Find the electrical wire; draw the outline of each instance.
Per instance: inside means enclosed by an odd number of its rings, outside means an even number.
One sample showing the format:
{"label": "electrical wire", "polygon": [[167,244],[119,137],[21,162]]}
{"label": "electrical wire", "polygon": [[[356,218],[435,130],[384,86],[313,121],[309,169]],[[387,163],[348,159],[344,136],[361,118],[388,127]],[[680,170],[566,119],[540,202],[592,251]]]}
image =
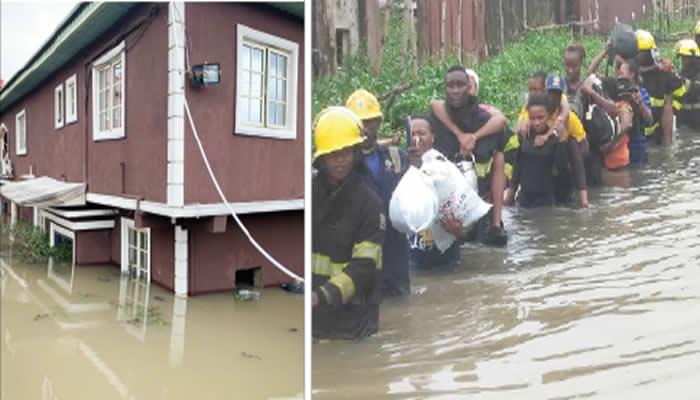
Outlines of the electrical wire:
{"label": "electrical wire", "polygon": [[[264,250],[252,236],[248,230],[238,217],[227,200],[212,170],[196,129],[184,91],[184,87],[182,87],[183,93],[183,102],[193,134],[198,146],[201,155],[211,179],[214,184],[219,196],[226,206],[237,224],[254,247],[269,261],[278,269],[299,283],[303,283],[304,279],[294,273],[285,267]],[[179,47],[178,34],[174,35],[176,42],[176,46]],[[178,15],[179,17],[179,10],[174,6]],[[183,24],[183,32],[184,30],[184,22]]]}

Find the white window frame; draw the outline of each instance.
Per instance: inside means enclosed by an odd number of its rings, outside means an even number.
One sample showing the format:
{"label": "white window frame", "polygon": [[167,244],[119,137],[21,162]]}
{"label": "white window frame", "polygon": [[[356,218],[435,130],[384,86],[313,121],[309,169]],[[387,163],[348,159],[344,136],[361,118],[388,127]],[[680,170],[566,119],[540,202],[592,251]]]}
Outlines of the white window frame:
{"label": "white window frame", "polygon": [[55,88],[54,97],[54,117],[55,129],[59,129],[64,126],[65,112],[65,98],[63,86],[63,82]]}
{"label": "white window frame", "polygon": [[[128,238],[129,228],[136,230],[134,220],[122,217],[121,220],[121,270],[122,274],[128,274],[129,272],[128,258],[129,244],[129,236]],[[148,228],[137,229],[146,233],[147,235],[148,248],[146,260],[147,264],[147,279],[146,283],[151,283],[151,266],[152,250],[151,229]]]}
{"label": "white window frame", "polygon": [[[104,54],[93,62],[92,71],[92,94],[91,98],[92,104],[93,141],[110,140],[125,138],[125,104],[126,95],[125,91],[126,69],[125,48],[123,40],[122,42]],[[121,67],[121,127],[103,131],[99,131],[99,70],[105,65],[114,61],[120,57]]]}
{"label": "white window frame", "polygon": [[[21,156],[27,155],[27,122],[26,109],[22,109],[19,113],[16,114],[15,121],[16,143],[16,155]],[[23,116],[23,126],[22,126],[24,137],[24,148],[20,148],[20,125],[19,121]]]}
{"label": "white window frame", "polygon": [[76,250],[75,252],[76,247],[76,243],[75,236],[74,232],[55,224],[56,223],[50,222],[50,230],[49,234],[50,242],[50,247],[54,248],[55,244],[55,234],[58,233],[71,239],[72,241],[72,263],[75,264]]}
{"label": "white window frame", "polygon": [[[65,93],[64,95],[66,100],[65,113],[66,124],[77,122],[78,116],[77,88],[77,74],[73,74],[72,76],[68,78],[65,82]],[[71,108],[75,110],[75,113],[71,112]]]}
{"label": "white window frame", "polygon": [[[268,137],[273,138],[295,140],[297,136],[297,115],[298,63],[299,44],[261,31],[256,30],[244,25],[237,24],[237,46],[236,50],[237,60],[241,59],[237,56],[242,54],[244,44],[267,48],[284,54],[288,56],[287,69],[287,96],[286,123],[284,127],[266,127],[267,119],[267,111],[269,100],[264,101],[262,126],[246,123],[238,116],[242,113],[239,109],[241,101],[240,85],[236,84],[236,97],[235,102],[236,106],[235,133],[243,135]],[[242,64],[237,61],[236,72],[236,82],[240,81],[243,75]],[[267,73],[263,77],[263,90],[267,99]],[[267,58],[264,63],[267,70]]]}

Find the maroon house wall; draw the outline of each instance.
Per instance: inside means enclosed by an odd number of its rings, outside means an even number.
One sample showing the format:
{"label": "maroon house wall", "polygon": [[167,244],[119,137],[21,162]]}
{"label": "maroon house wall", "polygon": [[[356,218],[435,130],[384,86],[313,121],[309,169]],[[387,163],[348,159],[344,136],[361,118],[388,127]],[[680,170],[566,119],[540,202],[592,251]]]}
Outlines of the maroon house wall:
{"label": "maroon house wall", "polygon": [[[262,266],[263,286],[275,286],[292,280],[276,268],[259,253],[248,240],[232,218],[228,218],[226,233],[208,233],[207,224],[202,222],[192,225],[189,234],[190,257],[189,262],[189,290],[192,295],[215,291],[229,290],[235,288],[235,274],[237,269],[247,269]],[[294,212],[274,213],[243,216],[241,220],[255,239],[270,255],[296,274],[304,276],[304,223],[303,212]]]}
{"label": "maroon house wall", "polygon": [[[304,35],[303,22],[270,7],[250,4],[220,3],[187,3],[186,5],[186,31],[191,42],[190,53],[192,65],[206,62],[219,62],[221,66],[221,83],[195,90],[188,81],[185,85],[188,103],[205,150],[224,193],[230,202],[243,202],[261,200],[283,200],[304,198]],[[235,119],[236,39],[236,27],[238,23],[299,43],[297,86],[297,136],[295,140],[287,140],[238,135],[234,135]],[[206,170],[186,117],[185,130],[184,195],[185,203],[216,203],[220,200]]]}
{"label": "maroon house wall", "polygon": [[[166,202],[167,166],[167,58],[168,36],[167,30],[168,12],[167,3],[160,3],[158,14],[136,43],[137,29],[126,38],[125,139],[94,142],[92,136],[91,101],[85,102],[86,76],[86,63],[111,48],[110,43],[134,27],[148,11],[150,4],[138,5],[111,29],[78,54],[43,83],[0,116],[0,122],[6,124],[10,135],[10,153],[16,176],[27,175],[32,164],[34,176],[49,176],[60,180],[63,174],[68,182],[85,182],[85,148],[87,136],[88,158],[87,180],[89,192],[117,195],[122,193],[121,161],[125,163],[125,193],[142,195],[146,200]],[[64,82],[77,72],[78,96],[78,121],[56,130],[54,126],[54,89],[59,83]],[[25,108],[27,115],[27,156],[15,155],[15,114]]]}
{"label": "maroon house wall", "polygon": [[75,260],[76,264],[102,264],[111,263],[111,258],[110,256],[112,243],[111,242],[112,230],[98,230],[94,231],[81,231],[75,232]]}
{"label": "maroon house wall", "polygon": [[169,228],[151,228],[151,278],[153,282],[170,290],[174,291],[175,240],[174,226],[171,225]]}

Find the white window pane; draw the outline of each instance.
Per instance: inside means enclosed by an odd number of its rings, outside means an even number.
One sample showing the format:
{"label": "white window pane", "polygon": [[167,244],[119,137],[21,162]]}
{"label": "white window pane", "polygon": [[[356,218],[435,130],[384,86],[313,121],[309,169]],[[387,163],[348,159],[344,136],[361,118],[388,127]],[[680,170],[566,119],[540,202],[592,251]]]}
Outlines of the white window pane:
{"label": "white window pane", "polygon": [[104,90],[105,86],[105,72],[104,70],[100,70],[99,73],[99,90]]}
{"label": "white window pane", "polygon": [[139,252],[140,258],[140,264],[139,264],[141,268],[146,268],[147,265],[146,260],[146,253],[144,252]]}
{"label": "white window pane", "polygon": [[258,72],[263,72],[263,51],[260,49],[253,48],[252,53],[252,70]]}
{"label": "white window pane", "polygon": [[270,52],[269,63],[268,61],[269,71],[269,76],[271,77],[277,75],[277,56],[274,52]]}
{"label": "white window pane", "polygon": [[240,91],[241,95],[246,96],[250,96],[250,75],[252,75],[248,72],[244,72],[241,74],[241,78],[239,83],[241,86]]}
{"label": "white window pane", "polygon": [[277,99],[277,86],[276,79],[272,77],[270,77],[268,81],[268,95],[269,99],[273,100]]}
{"label": "white window pane", "polygon": [[240,101],[239,110],[242,121],[250,122],[250,119],[249,106],[249,102],[248,98],[241,97]]}
{"label": "white window pane", "polygon": [[287,77],[286,64],[287,57],[285,56],[279,55],[278,58],[278,71],[279,75],[283,77]]}
{"label": "white window pane", "polygon": [[251,100],[250,103],[250,121],[256,123],[262,123],[262,114],[261,110],[262,104],[261,100]]}
{"label": "white window pane", "polygon": [[109,88],[112,84],[112,79],[111,75],[112,73],[112,69],[111,67],[107,67],[105,70],[105,88]]}
{"label": "white window pane", "polygon": [[278,88],[277,91],[278,95],[277,99],[285,102],[287,101],[286,94],[286,85],[287,81],[285,80],[280,79],[277,83]]}
{"label": "white window pane", "polygon": [[275,124],[276,117],[275,116],[275,104],[273,103],[269,103],[268,109],[267,120],[267,125],[270,125]]}
{"label": "white window pane", "polygon": [[105,117],[105,129],[108,130],[112,129],[111,122],[111,111],[108,107],[104,113]]}
{"label": "white window pane", "polygon": [[129,249],[129,259],[128,261],[129,265],[135,265],[136,263],[136,254],[137,252],[135,248],[131,247]]}
{"label": "white window pane", "polygon": [[121,80],[121,61],[113,66],[113,81],[115,85],[119,83]]}
{"label": "white window pane", "polygon": [[114,108],[113,109],[113,118],[112,116],[113,124],[113,128],[117,128],[121,126],[121,107],[116,107]]}
{"label": "white window pane", "polygon": [[250,70],[251,66],[251,49],[249,46],[245,45],[244,44],[240,62],[243,68],[247,70]]}
{"label": "white window pane", "polygon": [[114,87],[112,91],[113,95],[111,106],[114,107],[120,106],[122,104],[121,99],[121,85],[118,85]]}
{"label": "white window pane", "polygon": [[284,126],[286,125],[286,106],[283,104],[278,104],[277,107],[277,125]]}
{"label": "white window pane", "polygon": [[99,115],[99,129],[100,131],[104,131],[105,129],[105,114],[104,112],[100,112]]}
{"label": "white window pane", "polygon": [[262,75],[258,74],[252,74],[251,87],[250,95],[254,97],[262,97],[263,95],[263,86]]}

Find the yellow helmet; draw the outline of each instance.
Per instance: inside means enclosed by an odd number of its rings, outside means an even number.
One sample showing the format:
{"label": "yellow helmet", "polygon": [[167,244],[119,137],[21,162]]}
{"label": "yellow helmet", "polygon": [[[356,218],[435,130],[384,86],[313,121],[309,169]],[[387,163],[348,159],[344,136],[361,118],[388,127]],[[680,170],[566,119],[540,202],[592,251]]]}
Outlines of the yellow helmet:
{"label": "yellow helmet", "polygon": [[696,23],[695,27],[695,31],[694,29],[696,35],[700,35],[700,20]]}
{"label": "yellow helmet", "polygon": [[677,42],[674,46],[674,51],[677,55],[682,56],[691,56],[700,57],[700,49],[697,44],[693,39],[684,39]]}
{"label": "yellow helmet", "polygon": [[376,97],[369,92],[363,89],[358,89],[348,97],[346,104],[346,107],[352,110],[360,119],[365,120],[377,118],[381,118],[382,116],[380,105]]}
{"label": "yellow helmet", "polygon": [[316,149],[313,158],[315,159],[320,156],[334,152],[363,142],[366,139],[361,135],[362,129],[362,121],[351,110],[345,107],[337,106],[331,106],[321,111],[314,120],[313,127],[314,143]]}
{"label": "yellow helmet", "polygon": [[642,29],[635,31],[635,35],[638,41],[638,47],[640,51],[647,50],[656,49],[656,44],[653,35],[649,32]]}

